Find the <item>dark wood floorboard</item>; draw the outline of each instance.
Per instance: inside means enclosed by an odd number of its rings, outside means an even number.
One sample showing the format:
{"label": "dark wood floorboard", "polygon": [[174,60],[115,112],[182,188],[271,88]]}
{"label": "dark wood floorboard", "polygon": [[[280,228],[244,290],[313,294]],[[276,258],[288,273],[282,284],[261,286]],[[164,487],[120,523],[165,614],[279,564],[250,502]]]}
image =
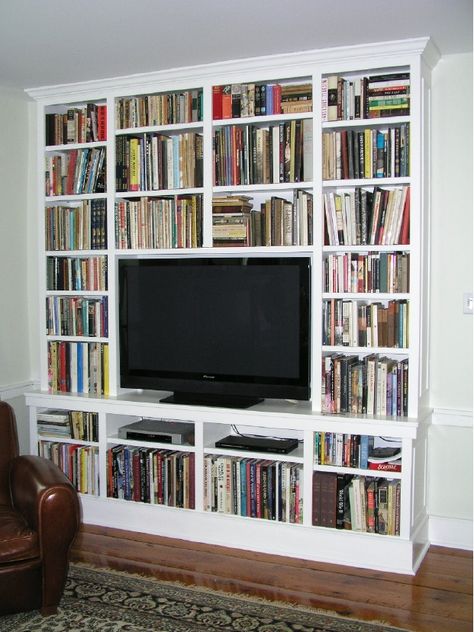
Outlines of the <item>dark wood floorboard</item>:
{"label": "dark wood floorboard", "polygon": [[256,553],[88,525],[84,524],[73,546],[71,560],[103,568],[108,568],[235,593],[247,594],[271,600],[299,604],[337,612],[342,615],[368,621],[377,620],[415,632],[472,632],[472,608],[473,560],[471,552],[432,546],[415,576],[395,574]]}

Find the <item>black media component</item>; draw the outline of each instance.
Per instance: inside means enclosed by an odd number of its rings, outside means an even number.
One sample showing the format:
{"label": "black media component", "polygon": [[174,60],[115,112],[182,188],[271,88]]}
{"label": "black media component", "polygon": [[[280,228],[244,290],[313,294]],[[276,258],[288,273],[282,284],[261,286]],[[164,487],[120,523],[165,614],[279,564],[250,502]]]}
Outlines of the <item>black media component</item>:
{"label": "black media component", "polygon": [[283,398],[306,400],[310,399],[310,259],[306,257],[260,257],[206,258],[196,257],[119,260],[120,377],[121,387],[173,391],[170,402],[209,406],[248,407],[265,398]]}

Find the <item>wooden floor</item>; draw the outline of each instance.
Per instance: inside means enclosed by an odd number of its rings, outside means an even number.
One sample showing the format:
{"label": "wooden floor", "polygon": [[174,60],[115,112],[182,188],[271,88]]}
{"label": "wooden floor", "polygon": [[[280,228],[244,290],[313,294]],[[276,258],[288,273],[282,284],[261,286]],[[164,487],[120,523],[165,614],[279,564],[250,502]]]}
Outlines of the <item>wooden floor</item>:
{"label": "wooden floor", "polygon": [[147,535],[100,527],[84,526],[74,544],[71,561],[89,563],[95,567],[109,568],[236,593],[243,593],[265,598],[335,611],[339,614],[363,620],[377,620],[418,632],[472,632],[472,552],[432,546],[415,577],[298,560]]}

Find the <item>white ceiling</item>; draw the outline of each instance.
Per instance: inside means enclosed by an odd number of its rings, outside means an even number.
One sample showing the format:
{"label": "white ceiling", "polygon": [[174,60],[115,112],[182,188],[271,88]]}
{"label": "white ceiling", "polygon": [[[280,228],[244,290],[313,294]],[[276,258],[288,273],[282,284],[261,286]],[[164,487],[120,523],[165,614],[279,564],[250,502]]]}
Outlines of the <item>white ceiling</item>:
{"label": "white ceiling", "polygon": [[110,77],[245,57],[425,36],[431,36],[443,55],[472,51],[472,0],[0,0],[0,86],[24,89],[34,87]]}

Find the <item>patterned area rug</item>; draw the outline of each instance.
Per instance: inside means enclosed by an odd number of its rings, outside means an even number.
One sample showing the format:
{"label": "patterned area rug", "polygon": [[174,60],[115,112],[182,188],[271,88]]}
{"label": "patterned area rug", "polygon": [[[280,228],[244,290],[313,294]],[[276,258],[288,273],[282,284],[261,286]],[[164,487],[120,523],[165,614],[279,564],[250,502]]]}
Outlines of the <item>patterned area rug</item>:
{"label": "patterned area rug", "polygon": [[5,632],[80,632],[212,632],[216,631],[245,632],[399,632],[399,628],[395,628],[381,624],[361,622],[308,609],[237,596],[111,571],[100,570],[74,565],[70,569],[64,597],[57,615],[44,618],[36,612],[0,617],[0,631]]}

